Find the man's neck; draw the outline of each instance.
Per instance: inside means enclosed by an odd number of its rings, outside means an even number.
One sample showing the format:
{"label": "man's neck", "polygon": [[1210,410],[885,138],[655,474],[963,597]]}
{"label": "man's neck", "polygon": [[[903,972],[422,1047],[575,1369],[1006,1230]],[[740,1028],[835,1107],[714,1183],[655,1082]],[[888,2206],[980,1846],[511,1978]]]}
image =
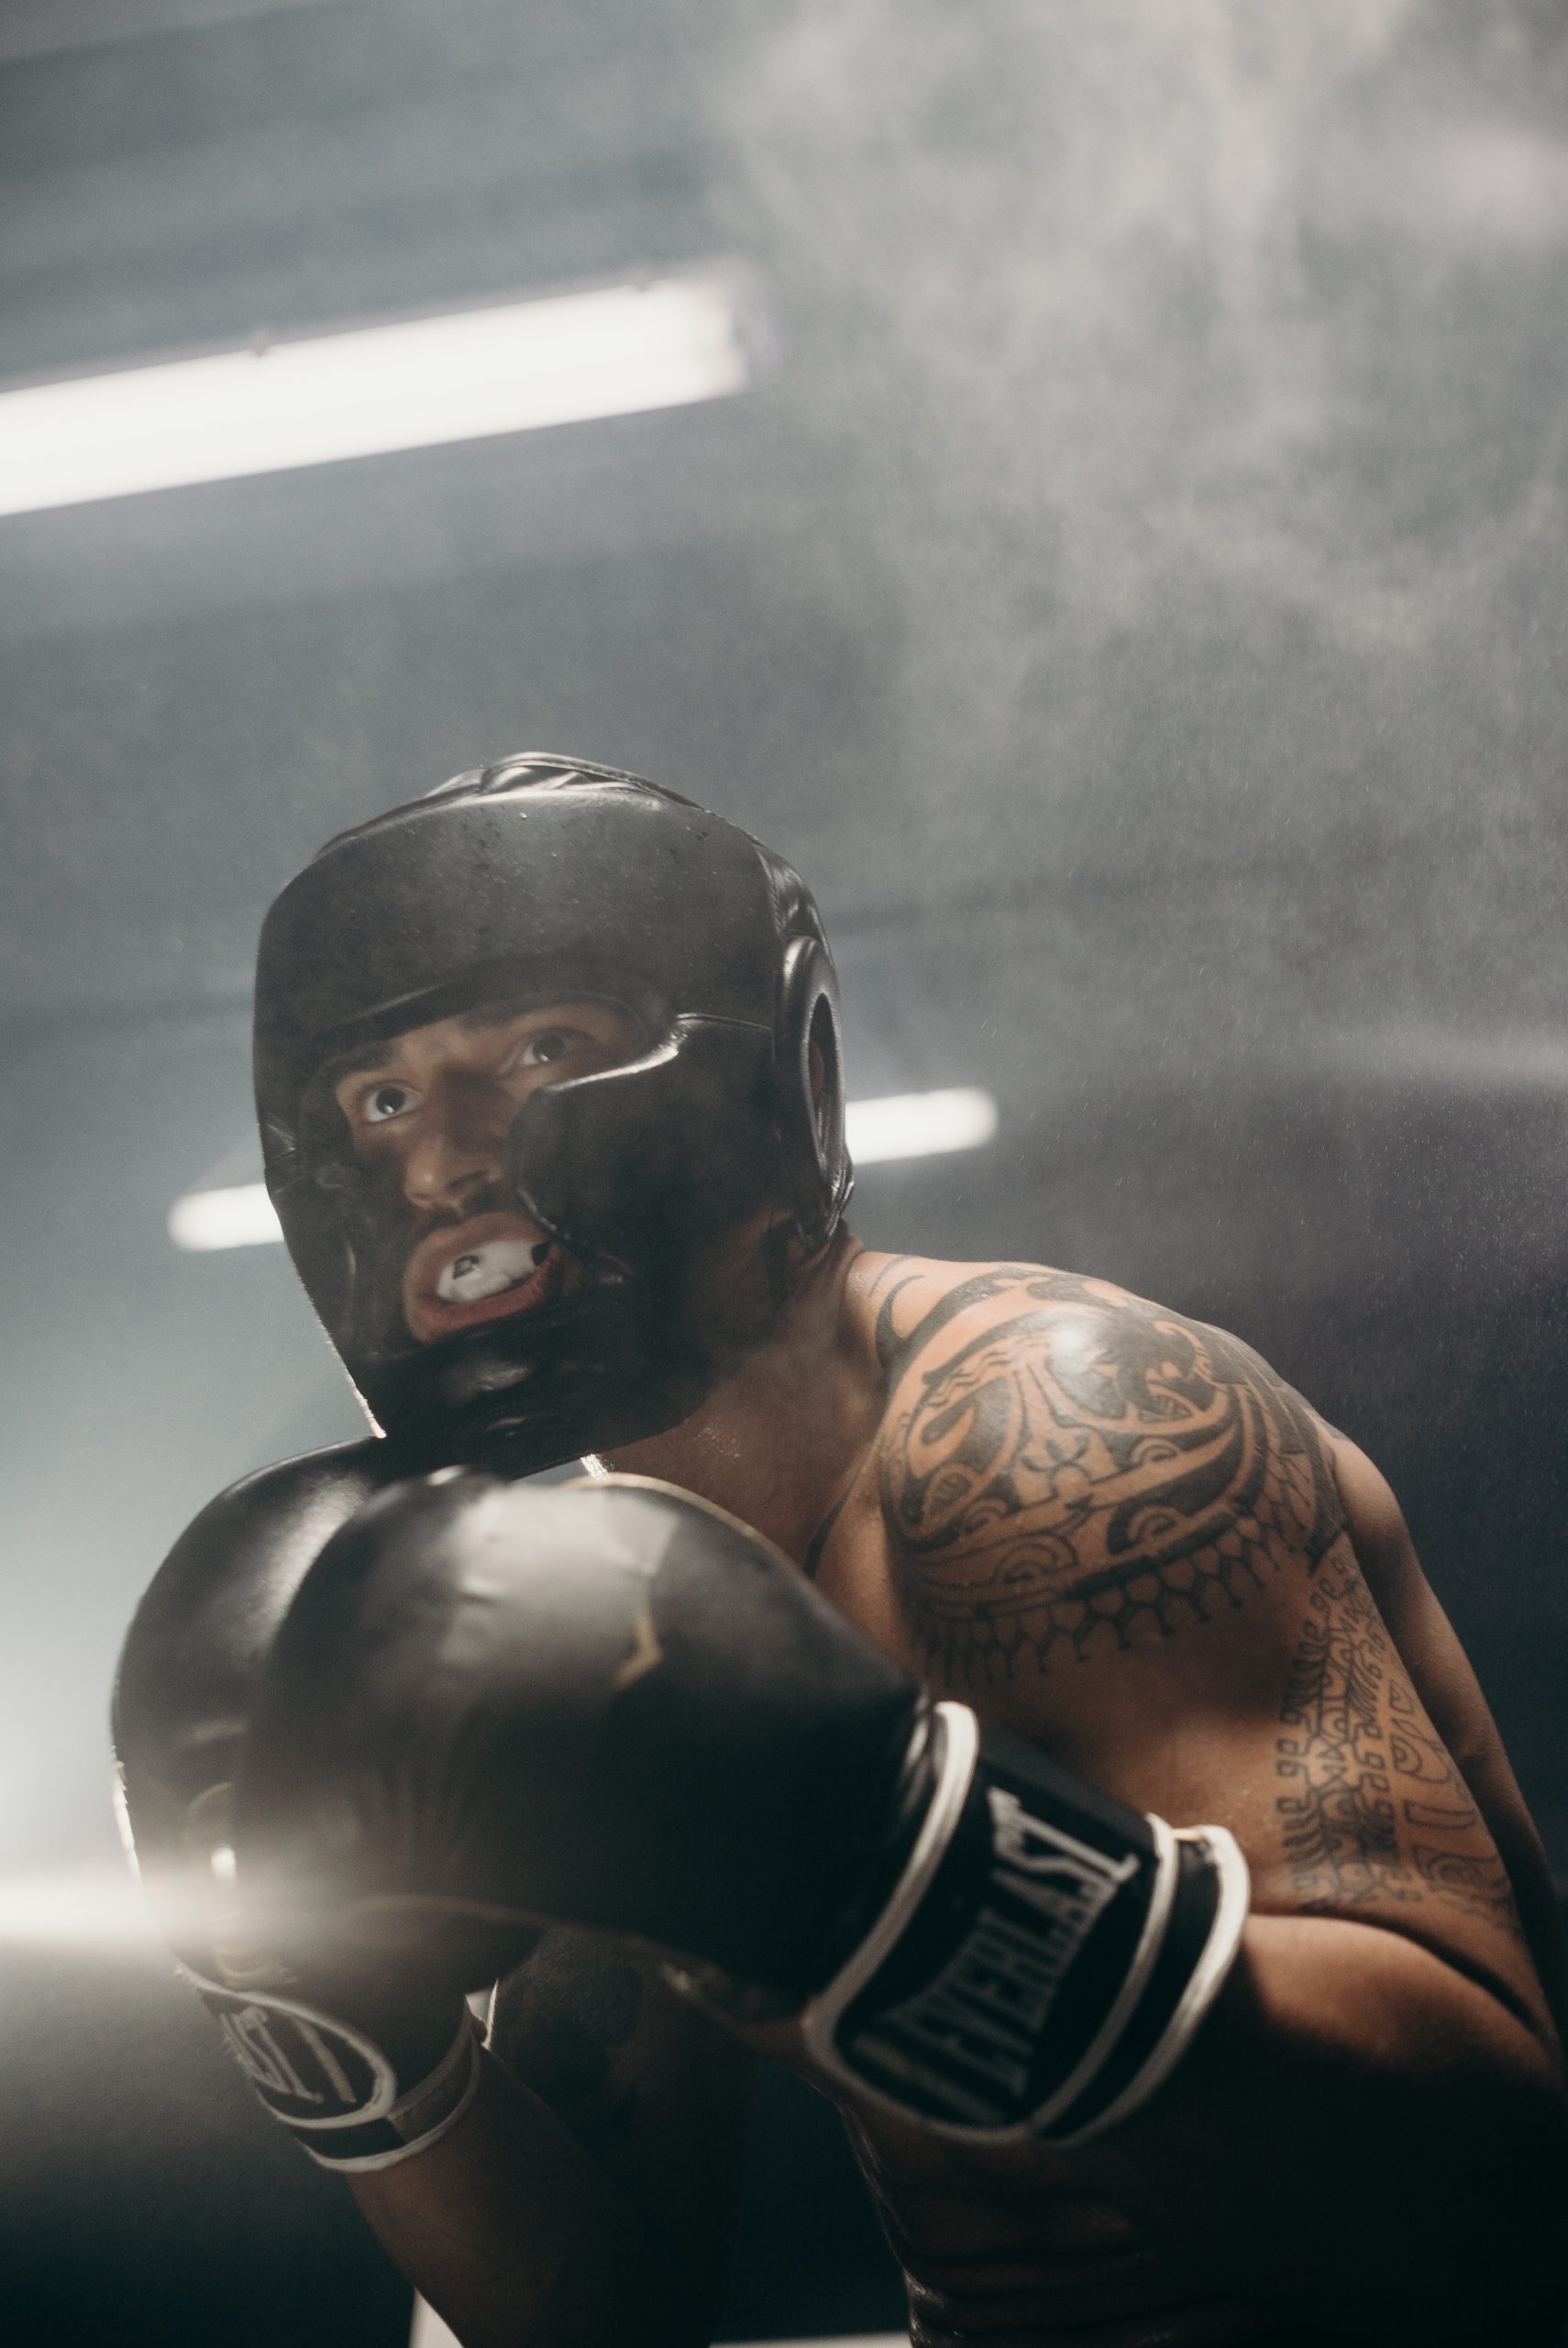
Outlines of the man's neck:
{"label": "man's neck", "polygon": [[823,1518],[854,1472],[880,1420],[886,1394],[880,1370],[848,1307],[845,1289],[861,1247],[843,1234],[825,1257],[808,1270],[768,1337],[720,1382],[695,1414],[667,1433],[605,1453],[602,1464],[617,1471],[656,1476],[721,1505],[801,1561]]}

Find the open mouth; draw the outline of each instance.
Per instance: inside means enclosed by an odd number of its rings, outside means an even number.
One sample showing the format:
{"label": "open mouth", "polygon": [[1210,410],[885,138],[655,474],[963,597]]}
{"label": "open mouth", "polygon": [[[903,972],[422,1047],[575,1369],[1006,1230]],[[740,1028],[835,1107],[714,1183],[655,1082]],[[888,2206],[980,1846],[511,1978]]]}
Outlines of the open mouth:
{"label": "open mouth", "polygon": [[478,1324],[537,1309],[560,1293],[568,1260],[558,1246],[532,1225],[513,1215],[491,1213],[426,1235],[411,1254],[403,1280],[403,1311],[411,1334],[420,1342],[431,1342]]}

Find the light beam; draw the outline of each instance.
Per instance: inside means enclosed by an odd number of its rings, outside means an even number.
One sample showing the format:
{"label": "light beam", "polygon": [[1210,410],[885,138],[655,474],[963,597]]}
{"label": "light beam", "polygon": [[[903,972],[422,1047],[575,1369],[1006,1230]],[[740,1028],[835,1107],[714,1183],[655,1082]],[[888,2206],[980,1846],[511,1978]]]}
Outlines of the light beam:
{"label": "light beam", "polygon": [[[992,1140],[998,1126],[998,1109],[992,1094],[978,1088],[955,1088],[924,1092],[883,1096],[848,1103],[846,1113],[847,1146],[857,1166],[973,1149]],[[279,1241],[282,1235],[264,1185],[257,1183],[188,1192],[174,1202],[166,1226],[173,1246],[185,1252],[222,1251]]]}
{"label": "light beam", "polygon": [[686,404],[740,392],[749,380],[735,285],[714,271],[534,299],[18,388],[0,394],[0,515]]}

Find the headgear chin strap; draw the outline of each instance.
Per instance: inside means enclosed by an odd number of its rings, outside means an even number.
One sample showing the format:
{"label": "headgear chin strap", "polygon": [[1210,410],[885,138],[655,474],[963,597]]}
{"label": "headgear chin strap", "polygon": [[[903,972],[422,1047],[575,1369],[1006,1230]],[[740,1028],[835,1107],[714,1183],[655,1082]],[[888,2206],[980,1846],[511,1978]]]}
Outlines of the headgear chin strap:
{"label": "headgear chin strap", "polygon": [[[540,753],[472,771],[330,842],[271,906],[262,933],[256,998],[256,1084],[269,1188],[304,1287],[370,1410],[415,1464],[484,1463],[513,1474],[664,1430],[696,1408],[721,1368],[693,1302],[692,1268],[700,1244],[767,1208],[809,1255],[830,1243],[850,1193],[836,982],[817,909],[799,876],[748,835],[685,800],[628,774]],[[357,1158],[330,1080],[347,1058],[403,1032],[491,1002],[607,997],[634,1013],[643,1041],[626,1064],[536,1090],[508,1133],[503,1185],[524,1213],[577,1260],[581,1284],[559,1301],[423,1344],[406,1328],[399,1289],[411,1235],[406,1205]]]}

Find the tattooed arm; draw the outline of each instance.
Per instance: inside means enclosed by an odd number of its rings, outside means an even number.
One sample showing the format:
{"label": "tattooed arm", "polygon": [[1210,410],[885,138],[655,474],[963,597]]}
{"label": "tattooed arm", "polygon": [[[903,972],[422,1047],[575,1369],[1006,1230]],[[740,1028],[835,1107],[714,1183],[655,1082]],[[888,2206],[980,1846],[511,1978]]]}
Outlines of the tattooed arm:
{"label": "tattooed arm", "polygon": [[1559,2214],[1568,2186],[1568,2121],[1557,2043],[1493,1833],[1434,1727],[1365,1582],[1321,1423],[1236,1340],[1094,1280],[1003,1266],[937,1292],[916,1273],[889,1283],[879,1332],[892,1395],[878,1462],[903,1639],[929,1682],[1037,1740],[1097,1784],[1176,1823],[1224,1822],[1238,1835],[1253,1868],[1253,1905],[1237,1969],[1182,2066],[1144,2111],[1077,2156],[1088,2174],[1223,2283],[1340,2338],[1541,2338],[1563,2308]]}
{"label": "tattooed arm", "polygon": [[1401,1510],[1386,1481],[1363,1452],[1337,1431],[1324,1427],[1356,1557],[1384,1623],[1434,1728],[1482,1816],[1509,1877],[1523,1932],[1561,2040],[1568,2041],[1568,1966],[1560,1911],[1546,1856],[1474,1673],[1442,1609],[1421,1571]]}
{"label": "tattooed arm", "polygon": [[749,2082],[746,2054],[669,1991],[654,1966],[623,1943],[558,1929],[544,1934],[527,1963],[497,1988],[481,2089],[460,2124],[416,2160],[354,2180],[356,2200],[384,2246],[469,2348],[691,2348],[709,2340],[723,2283]]}

